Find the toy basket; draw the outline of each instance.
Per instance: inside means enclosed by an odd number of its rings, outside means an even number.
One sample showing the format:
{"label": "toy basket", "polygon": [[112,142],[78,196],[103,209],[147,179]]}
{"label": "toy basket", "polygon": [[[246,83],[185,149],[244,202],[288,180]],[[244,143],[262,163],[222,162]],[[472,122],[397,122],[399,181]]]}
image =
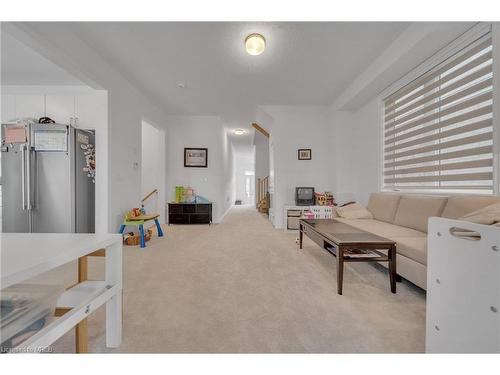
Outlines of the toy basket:
{"label": "toy basket", "polygon": [[[132,232],[125,234],[125,236],[124,241],[125,245],[132,246],[136,246],[140,244],[140,235]],[[148,229],[145,234],[145,240],[146,242],[150,240],[152,236],[152,230]]]}

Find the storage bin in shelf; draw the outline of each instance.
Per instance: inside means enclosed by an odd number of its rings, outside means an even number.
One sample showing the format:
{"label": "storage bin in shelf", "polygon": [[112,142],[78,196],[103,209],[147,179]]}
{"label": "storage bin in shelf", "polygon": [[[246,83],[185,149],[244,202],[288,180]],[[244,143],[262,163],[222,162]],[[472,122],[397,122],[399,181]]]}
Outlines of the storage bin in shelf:
{"label": "storage bin in shelf", "polygon": [[288,230],[299,230],[299,221],[301,218],[316,219],[329,219],[333,218],[333,214],[334,206],[284,206],[284,227]]}
{"label": "storage bin in shelf", "polygon": [[314,214],[316,219],[328,219],[332,218],[333,212],[333,206],[311,206],[310,209]]}
{"label": "storage bin in shelf", "polygon": [[13,348],[17,346],[39,331],[52,320],[56,306],[56,301],[64,290],[63,286],[36,284],[16,284],[1,291],[0,337],[1,352],[9,352]]}

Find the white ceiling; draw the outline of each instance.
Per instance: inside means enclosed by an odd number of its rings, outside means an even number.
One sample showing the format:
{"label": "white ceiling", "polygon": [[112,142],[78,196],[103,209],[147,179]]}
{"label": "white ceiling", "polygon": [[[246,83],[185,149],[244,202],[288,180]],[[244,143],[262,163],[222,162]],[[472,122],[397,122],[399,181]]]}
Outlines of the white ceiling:
{"label": "white ceiling", "polygon": [[[330,22],[316,23],[300,22],[288,23],[190,22],[79,22],[58,24],[63,28],[73,32],[142,92],[161,106],[166,113],[174,115],[220,115],[236,150],[247,151],[251,149],[251,125],[258,105],[329,105],[337,98],[400,36],[407,32],[411,23],[371,22]],[[82,85],[80,81],[4,32],[2,36],[2,83],[16,85]],[[448,27],[450,32],[432,36],[437,42],[426,41],[426,46],[418,51],[424,60],[444,43],[459,35],[471,24],[457,23]],[[267,41],[266,51],[260,56],[250,56],[244,50],[244,38],[252,32],[262,33]],[[401,71],[408,71],[421,61],[414,55],[411,61],[402,61]],[[245,128],[249,133],[238,137],[232,133],[235,128]],[[186,88],[177,88],[178,82],[183,82]]]}
{"label": "white ceiling", "polygon": [[[162,104],[168,113],[179,115],[222,115],[227,123],[248,123],[257,105],[313,105],[330,104],[363,69],[409,25],[408,23],[235,23],[228,22],[198,23],[129,23],[80,23],[67,23],[67,25],[135,85]],[[244,49],[244,37],[253,32],[263,33],[267,41],[266,51],[261,56],[249,56]],[[180,89],[176,86],[179,81],[185,82],[186,88]]]}
{"label": "white ceiling", "polygon": [[83,83],[52,62],[47,59],[16,39],[6,32],[1,32],[1,85],[84,85]]}
{"label": "white ceiling", "polygon": [[[233,124],[225,124],[225,125],[229,139],[233,147],[235,154],[242,154],[247,155],[252,154],[254,149],[253,144],[253,128],[251,128],[251,125],[244,124],[238,128]],[[247,133],[240,135],[234,133],[234,129],[244,129]]]}

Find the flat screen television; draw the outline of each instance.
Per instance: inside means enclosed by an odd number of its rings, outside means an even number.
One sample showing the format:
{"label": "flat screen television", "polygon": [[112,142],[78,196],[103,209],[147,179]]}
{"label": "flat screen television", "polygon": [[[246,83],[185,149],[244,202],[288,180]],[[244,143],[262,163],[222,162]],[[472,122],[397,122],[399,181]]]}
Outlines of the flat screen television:
{"label": "flat screen television", "polygon": [[295,198],[295,204],[298,206],[305,206],[314,205],[315,203],[315,192],[313,187],[296,187]]}

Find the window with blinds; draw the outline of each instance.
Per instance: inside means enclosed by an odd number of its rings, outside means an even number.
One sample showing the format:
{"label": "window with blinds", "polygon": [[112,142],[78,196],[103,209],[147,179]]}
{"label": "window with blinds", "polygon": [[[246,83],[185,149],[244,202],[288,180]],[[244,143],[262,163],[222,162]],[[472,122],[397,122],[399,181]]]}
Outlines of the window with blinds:
{"label": "window with blinds", "polygon": [[493,102],[492,44],[491,33],[488,33],[448,59],[384,99],[384,138],[383,185],[385,190],[416,191],[466,191],[472,193],[493,193]]}

